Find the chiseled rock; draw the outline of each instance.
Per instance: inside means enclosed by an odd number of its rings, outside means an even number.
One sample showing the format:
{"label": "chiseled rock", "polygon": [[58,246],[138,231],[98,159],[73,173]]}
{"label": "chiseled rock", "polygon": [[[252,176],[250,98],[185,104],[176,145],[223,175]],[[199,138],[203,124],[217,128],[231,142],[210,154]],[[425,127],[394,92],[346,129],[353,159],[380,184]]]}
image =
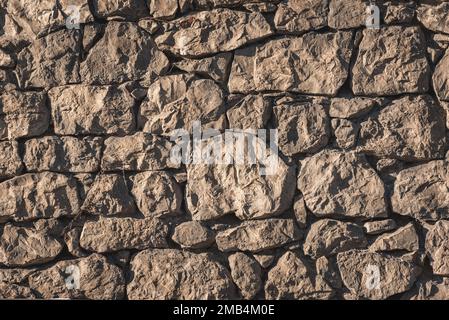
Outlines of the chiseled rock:
{"label": "chiseled rock", "polygon": [[0,96],[0,140],[21,138],[37,136],[43,134],[49,126],[50,112],[47,106],[47,98],[45,94],[40,92],[7,91],[2,93]]}
{"label": "chiseled rock", "polygon": [[215,81],[224,85],[226,83],[228,74],[232,60],[232,53],[224,52],[225,53],[220,53],[213,56],[200,59],[186,59],[173,63],[177,68],[186,72],[194,73],[202,76],[206,76],[211,78]]}
{"label": "chiseled rock", "polygon": [[307,227],[307,219],[308,213],[303,196],[299,195],[295,197],[293,206],[294,216],[295,214],[296,221],[299,227],[303,229]]}
{"label": "chiseled rock", "polygon": [[87,173],[99,171],[100,165],[100,159],[102,143],[102,138],[94,137],[84,137],[80,138],[74,137],[70,137],[46,136],[46,137],[31,139],[25,142],[24,164],[29,172],[52,171],[60,172]]}
{"label": "chiseled rock", "polygon": [[61,261],[46,269],[38,271],[30,275],[29,279],[30,287],[44,299],[62,298],[63,299],[80,299],[111,300],[123,299],[125,295],[125,281],[123,271],[118,267],[108,262],[106,258],[99,254],[93,254],[87,257],[74,260],[69,260]]}
{"label": "chiseled rock", "polygon": [[334,294],[333,290],[319,275],[315,275],[312,269],[295,253],[288,251],[280,258],[277,263],[268,273],[268,278],[265,284],[265,298],[272,300],[288,299],[301,300],[326,300],[331,298]]}
{"label": "chiseled rock", "polygon": [[165,172],[144,172],[136,174],[133,178],[133,186],[131,191],[133,196],[140,211],[147,217],[156,216],[176,215],[180,213],[183,194],[181,189],[175,180],[175,179]]}
{"label": "chiseled rock", "polygon": [[229,82],[229,90],[234,93],[248,93],[252,91],[265,91],[269,90],[280,91],[289,91],[310,94],[330,95],[334,96],[347,80],[350,59],[352,52],[352,32],[338,32],[336,33],[308,33],[300,37],[290,37],[272,40],[264,44],[237,50],[234,57]]}
{"label": "chiseled rock", "polygon": [[23,221],[32,220],[40,218],[55,218],[63,216],[72,216],[78,214],[80,210],[80,205],[76,187],[76,181],[72,178],[61,174],[46,172],[35,174],[25,174],[0,183],[0,193],[2,196],[0,199],[0,221],[4,222],[12,219],[16,221]]}
{"label": "chiseled rock", "polygon": [[390,26],[378,29],[371,28],[363,30],[363,38],[360,44],[356,61],[352,69],[352,89],[355,95],[395,95],[407,93],[423,93],[429,90],[430,68],[426,56],[426,51],[425,38],[421,30],[417,27]]}
{"label": "chiseled rock", "polygon": [[193,1],[191,0],[146,0],[151,16],[158,19],[171,19],[176,16],[178,12],[184,13],[191,8]]}
{"label": "chiseled rock", "polygon": [[366,26],[366,22],[368,17],[369,17],[367,12],[370,1],[368,0],[329,0],[329,10],[328,23],[331,28],[338,29],[344,29],[357,28]]}
{"label": "chiseled rock", "polygon": [[278,31],[283,31],[291,33],[299,33],[311,30],[319,29],[327,26],[328,0],[283,0],[278,6],[274,19],[275,26]]}
{"label": "chiseled rock", "polygon": [[173,163],[170,157],[170,151],[173,145],[169,140],[164,138],[141,132],[139,132],[133,135],[121,137],[111,137],[105,140],[104,144],[105,146],[102,159],[101,168],[105,171],[133,171],[160,170],[179,167],[179,164]]}
{"label": "chiseled rock", "polygon": [[81,233],[80,244],[82,248],[100,253],[117,251],[127,249],[133,249],[142,250],[148,248],[163,248],[167,247],[168,226],[164,222],[157,218],[147,218],[143,219],[127,218],[100,218],[100,220],[92,222],[86,222]]}
{"label": "chiseled rock", "polygon": [[421,3],[418,7],[417,12],[417,17],[419,21],[423,24],[425,28],[437,33],[444,33],[449,34],[449,17],[447,14],[449,10],[449,3],[440,1],[442,3],[430,4]]}
{"label": "chiseled rock", "polygon": [[12,284],[19,284],[24,283],[27,281],[28,277],[31,273],[35,272],[37,270],[34,268],[16,268],[12,269],[8,268],[9,269],[0,269],[0,282]]}
{"label": "chiseled rock", "polygon": [[401,300],[449,300],[449,279],[445,277],[435,277],[431,279],[419,281],[415,284],[415,289],[405,294],[401,297]]}
{"label": "chiseled rock", "polygon": [[255,252],[280,247],[291,242],[298,240],[302,237],[302,233],[299,230],[294,220],[290,219],[267,219],[263,220],[255,220],[242,222],[240,225],[225,230],[217,233],[216,240],[219,250],[224,252],[235,251],[248,251]]}
{"label": "chiseled rock", "polygon": [[330,135],[330,123],[325,106],[317,101],[293,101],[282,104],[278,104],[273,109],[274,121],[279,133],[279,146],[280,150],[284,155],[291,156],[300,153],[316,153],[327,145]]}
{"label": "chiseled rock", "polygon": [[366,234],[371,235],[375,235],[383,233],[394,230],[397,228],[395,220],[391,219],[385,219],[383,220],[371,221],[364,223],[364,227]]}
{"label": "chiseled rock", "polygon": [[[194,220],[209,220],[233,213],[241,220],[264,218],[280,214],[290,206],[294,197],[295,168],[286,165],[282,159],[267,148],[265,141],[251,135],[242,135],[235,137],[236,141],[232,144],[222,136],[223,143],[221,153],[215,157],[222,160],[229,156],[236,163],[212,165],[204,163],[187,165],[187,183],[185,193],[187,210],[192,214]],[[250,160],[247,156],[249,152],[247,146],[255,143],[255,150],[261,150],[266,149],[266,159],[254,159],[256,163],[250,165]],[[215,138],[206,140],[201,146],[201,151],[213,149]],[[238,147],[244,143],[245,148],[241,148],[245,157],[243,162],[233,156],[238,154]]]}
{"label": "chiseled rock", "polygon": [[444,101],[449,101],[449,76],[447,71],[449,66],[449,50],[447,50],[445,54],[441,60],[440,60],[435,68],[432,78],[433,82],[433,86],[436,93],[439,98]]}
{"label": "chiseled rock", "polygon": [[241,294],[244,299],[251,299],[260,291],[263,286],[261,276],[261,270],[260,266],[256,260],[249,256],[240,252],[238,252],[233,254],[228,257],[229,264],[232,278],[234,282],[240,290]]}
{"label": "chiseled rock", "polygon": [[0,282],[0,300],[19,299],[35,299],[36,295],[28,287],[16,284],[12,284]]}
{"label": "chiseled rock", "polygon": [[380,235],[370,247],[370,251],[386,251],[403,250],[413,252],[419,250],[419,238],[415,228],[411,222],[405,226],[391,233]]}
{"label": "chiseled rock", "polygon": [[335,141],[337,146],[342,149],[350,149],[356,145],[359,131],[359,125],[352,121],[345,119],[331,119],[331,125],[333,130],[333,134],[335,137]]}
{"label": "chiseled rock", "polygon": [[62,135],[89,134],[124,134],[129,133],[135,130],[135,121],[133,113],[134,104],[134,100],[130,94],[124,88],[120,88],[113,86],[92,86],[80,84],[81,85],[65,86],[53,88],[49,91],[49,95],[52,111],[52,116],[55,128],[55,133]]}
{"label": "chiseled rock", "polygon": [[46,88],[80,82],[79,70],[80,40],[80,33],[75,30],[64,29],[50,34],[45,37],[35,40],[18,54],[17,59],[16,74],[21,88]]}
{"label": "chiseled rock", "polygon": [[13,68],[15,65],[15,61],[12,55],[2,50],[0,50],[0,67],[5,68]]}
{"label": "chiseled rock", "polygon": [[5,179],[13,177],[16,175],[19,175],[23,168],[22,161],[19,155],[19,144],[15,141],[4,141],[0,143],[0,179]]}
{"label": "chiseled rock", "polygon": [[360,117],[368,113],[373,109],[378,106],[378,101],[372,98],[354,97],[350,98],[342,97],[334,98],[331,101],[329,112],[330,117],[334,118],[351,119]]}
{"label": "chiseled rock", "polygon": [[361,124],[360,133],[358,144],[359,150],[363,152],[373,154],[379,157],[386,157],[395,158],[408,161],[437,159],[444,157],[446,148],[445,125],[445,112],[436,102],[431,96],[424,95],[422,96],[408,96],[395,100],[377,113]]}
{"label": "chiseled rock", "polygon": [[435,220],[449,218],[449,199],[448,195],[449,185],[449,164],[447,160],[439,160],[430,162],[403,170],[399,173],[395,181],[394,190],[391,201],[393,211],[399,214],[411,216],[416,219],[431,220]]}
{"label": "chiseled rock", "polygon": [[85,61],[81,62],[80,74],[84,83],[107,85],[114,83],[120,83],[131,81],[143,80],[147,82],[164,73],[169,68],[169,59],[160,51],[159,51],[150,36],[135,24],[126,22],[118,22],[112,21],[107,24],[103,37],[96,43],[90,51]]}
{"label": "chiseled rock", "polygon": [[373,168],[372,169],[363,155],[352,152],[343,152],[326,150],[304,160],[298,178],[298,188],[303,194],[307,206],[314,214],[318,216],[341,215],[351,217],[362,217],[366,218],[385,217],[387,213],[384,195],[385,191],[383,183]]}
{"label": "chiseled rock", "polygon": [[77,9],[77,22],[81,24],[93,21],[93,17],[89,9],[88,0],[41,0],[37,3],[29,0],[8,0],[6,9],[13,18],[15,22],[31,36],[39,37],[66,26],[66,17],[74,14],[73,8]]}
{"label": "chiseled rock", "polygon": [[38,232],[30,228],[16,227],[8,223],[3,229],[2,235],[0,239],[0,263],[9,267],[20,266],[22,267],[45,263],[51,261],[61,252],[63,247],[58,241],[42,232]]}
{"label": "chiseled rock", "polygon": [[262,39],[273,34],[270,25],[261,13],[248,13],[241,11],[235,11],[227,9],[215,9],[211,11],[203,11],[188,15],[171,22],[172,27],[155,40],[159,48],[169,51],[177,55],[191,57],[199,57],[214,54],[220,52],[231,51],[249,43]]}
{"label": "chiseled rock", "polygon": [[448,276],[449,274],[449,245],[447,240],[449,236],[449,221],[445,220],[440,220],[429,230],[426,236],[425,243],[426,252],[430,260],[431,265],[433,270],[433,274],[437,275]]}
{"label": "chiseled rock", "polygon": [[137,210],[133,199],[129,193],[126,182],[125,177],[119,174],[98,174],[89,190],[81,208],[84,211],[89,213],[104,216],[123,215],[132,214]]}
{"label": "chiseled rock", "polygon": [[93,0],[92,3],[93,14],[97,17],[101,19],[115,19],[119,17],[124,18],[129,21],[134,21],[149,15],[149,12],[146,6],[146,0],[119,0],[109,1],[97,0]]}
{"label": "chiseled rock", "polygon": [[342,289],[342,282],[341,278],[335,258],[328,259],[324,255],[316,260],[316,273],[322,277],[328,284],[334,288]]}
{"label": "chiseled rock", "polygon": [[212,245],[215,241],[215,233],[207,227],[203,226],[200,222],[196,221],[188,221],[183,223],[182,223],[175,228],[172,238],[172,240],[179,244],[182,248],[193,249],[199,249],[206,248]]}
{"label": "chiseled rock", "polygon": [[363,248],[367,246],[367,242],[362,228],[354,223],[347,223],[329,219],[322,219],[312,224],[306,236],[303,248],[305,254],[310,256],[316,259],[322,256],[329,256],[352,249]]}
{"label": "chiseled rock", "polygon": [[171,135],[175,129],[183,129],[189,132],[192,130],[194,121],[199,121],[203,124],[207,124],[218,129],[223,129],[223,123],[225,110],[224,99],[224,93],[214,81],[207,79],[197,79],[190,75],[179,74],[162,77],[150,85],[146,99],[142,104],[139,110],[139,127],[142,127],[144,132],[148,132],[156,134]]}
{"label": "chiseled rock", "polygon": [[416,1],[412,0],[406,0],[402,2],[389,1],[381,3],[381,14],[385,23],[389,24],[412,23],[415,16],[416,8]]}
{"label": "chiseled rock", "polygon": [[413,285],[421,271],[419,267],[401,258],[391,257],[378,253],[374,253],[366,251],[352,250],[337,254],[337,261],[341,276],[344,284],[354,296],[366,298],[374,300],[381,299],[385,299],[392,296],[409,290]]}
{"label": "chiseled rock", "polygon": [[231,299],[236,297],[235,288],[228,270],[220,264],[212,259],[209,254],[196,254],[186,251],[171,249],[155,249],[142,251],[135,255],[131,261],[131,267],[132,277],[127,286],[128,299],[133,300],[185,300],[208,299]]}
{"label": "chiseled rock", "polygon": [[266,128],[265,127],[270,117],[271,111],[271,104],[269,99],[260,94],[258,95],[232,95],[228,96],[228,101],[229,107],[226,113],[229,123],[229,128],[255,130]]}

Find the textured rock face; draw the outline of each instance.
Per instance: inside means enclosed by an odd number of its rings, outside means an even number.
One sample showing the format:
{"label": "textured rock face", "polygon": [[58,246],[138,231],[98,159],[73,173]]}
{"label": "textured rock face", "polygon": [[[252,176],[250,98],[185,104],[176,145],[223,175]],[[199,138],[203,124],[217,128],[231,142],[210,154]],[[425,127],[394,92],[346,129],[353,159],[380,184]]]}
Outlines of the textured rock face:
{"label": "textured rock face", "polygon": [[269,271],[267,280],[265,286],[265,295],[267,299],[285,299],[306,300],[311,299],[315,300],[324,299],[330,299],[333,295],[333,289],[319,276],[315,276],[311,269],[305,264],[303,260],[294,253],[288,250],[278,261],[276,265]]}
{"label": "textured rock face", "polygon": [[[177,299],[183,299],[187,300],[198,299],[229,299],[235,297],[235,288],[228,271],[220,264],[211,259],[207,254],[196,254],[185,251],[181,251],[173,249],[167,249],[165,250],[157,249],[155,250],[146,250],[139,253],[131,260],[131,268],[133,275],[131,281],[127,286],[128,298],[134,300]],[[177,277],[176,274],[183,274],[183,277]]]}
{"label": "textured rock face", "polygon": [[329,121],[325,107],[317,102],[302,102],[292,103],[277,106],[273,109],[275,122],[279,131],[279,145],[281,152],[285,155],[290,156],[299,153],[315,153],[327,145],[330,136]]}
{"label": "textured rock face", "polygon": [[132,192],[138,208],[146,216],[154,216],[175,215],[181,212],[182,191],[174,179],[164,172],[146,172],[134,175]]}
{"label": "textured rock face", "polygon": [[279,247],[291,242],[301,239],[301,233],[293,220],[287,219],[265,219],[267,220],[245,221],[240,226],[232,228],[219,232],[216,237],[216,241],[219,249],[224,252],[233,251],[249,251],[256,252],[268,249]]}
{"label": "textured rock face", "polygon": [[0,0],[0,299],[238,299],[243,300],[300,299],[449,299],[449,52],[449,0],[57,0]]}
{"label": "textured rock face", "polygon": [[46,105],[47,99],[45,93],[31,92],[10,91],[8,92],[4,92],[0,97],[0,140],[14,139],[37,136],[42,134],[47,130],[49,123],[50,113]]}
{"label": "textured rock face", "polygon": [[[293,198],[293,190],[288,188],[294,184],[294,168],[287,165],[274,154],[270,156],[276,157],[277,165],[273,165],[273,170],[264,175],[260,163],[250,167],[247,162],[210,166],[206,164],[191,164],[187,166],[187,174],[186,199],[187,209],[192,215],[194,220],[209,220],[233,213],[241,220],[264,218],[280,214],[290,206]],[[222,159],[228,154],[226,150],[230,144],[225,143],[222,149],[223,154]],[[214,140],[209,140],[204,144],[205,149],[212,144]],[[266,148],[263,142],[255,142],[261,148]]]}
{"label": "textured rock face", "polygon": [[[125,282],[122,270],[118,267],[108,262],[104,256],[97,254],[93,254],[88,257],[74,260],[68,260],[59,262],[48,268],[34,273],[29,276],[30,287],[39,294],[42,298],[49,299],[55,298],[76,299],[95,299],[99,300],[110,299],[120,299],[124,297],[125,287]],[[78,280],[73,280],[78,277]]]}
{"label": "textured rock face", "polygon": [[269,24],[261,13],[247,13],[225,9],[213,9],[215,10],[201,12],[186,16],[172,22],[173,26],[162,35],[156,38],[156,42],[159,47],[180,56],[198,57],[225,51],[230,51],[238,48],[244,45],[271,35],[273,33]]}
{"label": "textured rock face", "polygon": [[380,157],[389,157],[407,160],[427,160],[444,157],[446,147],[445,126],[445,117],[444,110],[429,96],[418,96],[414,97],[405,97],[395,101],[383,109],[377,114],[361,124],[359,143],[360,148],[363,152],[375,154]]}
{"label": "textured rock face", "polygon": [[82,173],[97,172],[100,167],[100,158],[102,139],[97,137],[87,137],[83,138],[48,136],[42,138],[30,139],[25,144],[24,163],[28,171],[35,172],[48,171]]}
{"label": "textured rock face", "polygon": [[306,159],[302,165],[298,178],[298,187],[304,195],[304,199],[308,208],[316,215],[320,216],[329,215],[342,215],[352,217],[363,217],[370,218],[386,216],[386,207],[384,195],[384,187],[382,181],[376,173],[369,165],[364,156],[354,153],[345,153],[333,151],[323,151],[312,157]]}
{"label": "textured rock face", "polygon": [[349,223],[344,223],[336,220],[328,219],[323,219],[311,225],[310,229],[305,239],[304,246],[304,253],[315,258],[318,258],[322,256],[328,256],[354,248],[364,248],[367,244],[362,228],[355,224]]}
{"label": "textured rock face", "polygon": [[392,198],[392,208],[394,212],[404,215],[408,215],[417,219],[432,220],[436,220],[449,217],[449,199],[448,195],[449,185],[448,186],[449,167],[448,162],[444,160],[439,161],[434,161],[407,169],[400,172],[395,182]]}
{"label": "textured rock face", "polygon": [[123,89],[118,88],[114,86],[95,86],[77,85],[53,88],[49,92],[49,96],[52,109],[52,118],[55,125],[55,132],[62,135],[85,134],[120,134],[129,133],[135,129],[135,122],[132,110],[134,105],[134,101],[130,94]]}
{"label": "textured rock face", "polygon": [[433,271],[434,274],[439,275],[447,276],[449,273],[449,258],[448,260],[449,247],[446,240],[449,233],[449,221],[441,220],[436,223],[430,230],[426,236],[425,243],[426,250],[427,254],[430,259]]}
{"label": "textured rock face", "polygon": [[0,193],[3,195],[0,201],[0,221],[9,221],[7,220],[23,221],[44,218],[55,218],[63,216],[70,216],[78,214],[80,209],[80,205],[75,183],[74,179],[64,175],[46,172],[38,174],[26,174],[0,183]]}
{"label": "textured rock face", "polygon": [[102,253],[127,249],[133,249],[142,250],[150,247],[157,248],[163,248],[167,247],[167,243],[168,227],[160,220],[156,218],[137,219],[131,218],[101,218],[96,222],[88,222],[84,224],[80,239],[80,246],[88,250]]}
{"label": "textured rock face", "polygon": [[143,127],[143,131],[158,134],[171,135],[174,129],[183,129],[188,131],[192,130],[193,122],[198,120],[203,124],[208,124],[219,129],[224,119],[224,100],[223,93],[219,86],[211,80],[203,79],[196,79],[191,76],[177,75],[160,78],[149,87],[147,99],[141,106],[139,116],[139,126]]}
{"label": "textured rock face", "polygon": [[0,263],[9,267],[20,266],[28,266],[45,263],[54,259],[62,250],[62,245],[56,240],[45,234],[37,232],[31,229],[16,227],[12,225],[8,224],[3,228],[3,233],[0,239]]}
{"label": "textured rock face", "polygon": [[426,57],[424,47],[425,38],[421,30],[416,27],[405,27],[396,26],[387,28],[373,29],[365,29],[363,32],[363,38],[360,44],[356,61],[352,69],[352,90],[357,95],[395,95],[405,93],[422,93],[428,91],[429,86],[430,70]]}
{"label": "textured rock face", "polygon": [[231,92],[242,92],[270,90],[299,92],[310,94],[335,95],[346,80],[348,75],[349,62],[352,50],[352,34],[348,32],[339,32],[337,33],[326,33],[322,34],[310,33],[298,38],[287,38],[269,41],[265,44],[236,51],[230,75],[229,86]]}
{"label": "textured rock face", "polygon": [[[158,50],[150,37],[134,24],[121,22],[109,22],[106,28],[103,36],[90,51],[86,59],[81,65],[80,70],[80,74],[84,82],[92,84],[101,84],[122,83],[127,81],[140,80],[142,79],[148,81],[165,72],[169,65],[168,59],[162,52]],[[128,35],[125,37],[121,36],[124,34]],[[110,51],[109,48],[115,48]]]}
{"label": "textured rock face", "polygon": [[381,254],[354,250],[338,254],[337,259],[339,268],[344,285],[356,296],[371,299],[384,299],[399,293],[409,290],[412,286],[420,272],[419,268],[411,263],[400,258],[388,257]]}

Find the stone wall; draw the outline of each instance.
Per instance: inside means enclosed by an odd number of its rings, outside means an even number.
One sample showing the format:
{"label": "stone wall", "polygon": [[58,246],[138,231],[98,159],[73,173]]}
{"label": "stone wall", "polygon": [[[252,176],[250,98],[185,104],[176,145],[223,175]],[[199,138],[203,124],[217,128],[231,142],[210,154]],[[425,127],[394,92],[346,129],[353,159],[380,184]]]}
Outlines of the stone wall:
{"label": "stone wall", "polygon": [[[177,299],[449,299],[449,134],[449,1],[287,0],[115,0],[0,0],[0,298]],[[270,175],[260,175],[261,165],[186,165],[173,161],[170,134],[177,129],[190,130],[196,120],[206,128],[277,129],[279,146],[278,168]],[[366,27],[368,3],[378,4],[381,28]]]}

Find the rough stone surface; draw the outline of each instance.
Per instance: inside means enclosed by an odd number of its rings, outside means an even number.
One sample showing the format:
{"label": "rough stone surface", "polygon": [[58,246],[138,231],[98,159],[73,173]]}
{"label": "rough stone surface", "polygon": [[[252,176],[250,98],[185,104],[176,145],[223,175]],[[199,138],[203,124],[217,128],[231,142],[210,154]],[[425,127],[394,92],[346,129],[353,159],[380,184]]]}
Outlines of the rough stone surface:
{"label": "rough stone surface", "polygon": [[244,221],[241,225],[219,232],[216,237],[216,241],[219,249],[224,252],[233,251],[249,251],[256,252],[268,249],[279,247],[291,242],[301,239],[301,233],[293,220],[287,219],[265,219],[267,220]]}
{"label": "rough stone surface", "polygon": [[298,178],[298,187],[303,194],[306,205],[315,215],[319,216],[340,215],[352,217],[364,217],[369,218],[382,217],[386,216],[386,207],[384,195],[385,190],[382,181],[376,173],[369,165],[364,156],[353,152],[347,153],[335,151],[322,151],[316,155],[306,159],[302,165]]}
{"label": "rough stone surface", "polygon": [[[88,257],[74,260],[61,261],[46,269],[34,273],[29,276],[30,287],[39,294],[40,297],[47,299],[61,298],[66,299],[93,299],[97,300],[114,299],[122,299],[125,294],[125,281],[123,271],[118,267],[108,262],[106,258],[99,254],[93,254]],[[79,276],[79,281],[74,280]]]}
{"label": "rough stone surface", "polygon": [[363,29],[363,38],[360,44],[356,61],[352,69],[352,89],[355,95],[394,95],[406,93],[423,93],[429,90],[430,69],[424,48],[425,39],[421,30],[417,27],[411,27],[394,26],[378,29]]}
{"label": "rough stone surface", "polygon": [[[187,251],[183,251],[172,249],[156,249],[154,250],[146,250],[139,253],[132,259],[130,268],[133,274],[130,282],[127,286],[128,298],[132,300],[181,299],[191,300],[192,299],[230,299],[236,296],[235,288],[228,270],[221,265],[206,254],[195,254]],[[184,276],[181,277],[175,276],[179,274]]]}
{"label": "rough stone surface", "polygon": [[283,299],[306,300],[311,299],[315,300],[331,298],[334,294],[333,290],[320,276],[316,276],[311,268],[306,265],[303,259],[291,251],[287,251],[278,261],[276,265],[269,271],[267,280],[265,284],[265,298],[274,300]]}
{"label": "rough stone surface", "polygon": [[123,215],[131,214],[135,212],[136,208],[134,201],[128,191],[126,180],[122,175],[116,174],[100,174],[95,179],[88,192],[81,208],[82,210],[91,214],[106,216]]}
{"label": "rough stone surface", "polygon": [[156,134],[171,135],[175,129],[183,129],[190,132],[192,129],[194,121],[199,121],[203,124],[209,124],[217,129],[221,129],[225,110],[223,93],[219,86],[211,80],[205,79],[197,79],[191,76],[181,75],[174,75],[172,76],[163,77],[152,83],[148,90],[147,98],[141,106],[139,114],[139,126],[142,127],[144,132],[150,132]]}
{"label": "rough stone surface", "polygon": [[271,35],[273,32],[269,24],[265,19],[263,15],[259,13],[248,13],[226,9],[215,9],[208,12],[206,11],[195,13],[179,19],[172,22],[173,26],[163,34],[155,39],[158,47],[171,52],[177,55],[191,57],[199,57],[220,52],[233,50],[247,44]]}
{"label": "rough stone surface", "polygon": [[394,192],[391,199],[393,211],[402,215],[408,215],[417,219],[430,220],[436,220],[449,217],[449,199],[448,195],[449,185],[449,163],[445,160],[439,160],[409,168],[401,171],[398,175],[394,185]]}
{"label": "rough stone surface", "polygon": [[112,86],[98,86],[76,85],[53,88],[49,92],[49,96],[52,109],[52,117],[55,127],[55,133],[62,135],[85,134],[123,134],[132,132],[135,128],[135,122],[133,114],[134,100],[126,90]]}
{"label": "rough stone surface", "polygon": [[101,253],[106,252],[117,251],[127,249],[133,249],[142,250],[148,248],[163,248],[167,247],[168,226],[162,221],[157,218],[136,219],[134,218],[101,218],[98,221],[85,223],[80,238],[80,244],[84,249]]}
{"label": "rough stone surface", "polygon": [[[158,50],[152,39],[142,30],[132,23],[120,22],[110,22],[106,27],[103,37],[96,43],[90,51],[85,61],[81,65],[80,72],[81,77],[85,83],[93,84],[106,85],[114,83],[122,83],[128,81],[142,80],[149,81],[162,74],[166,71],[169,65],[168,59],[162,52]],[[121,36],[124,34],[128,35],[125,37]],[[109,48],[115,48],[110,51]]]}
{"label": "rough stone surface", "polygon": [[47,99],[45,93],[35,92],[7,91],[9,92],[3,92],[0,98],[0,140],[14,139],[37,136],[42,134],[48,129],[50,114],[47,104]]}
{"label": "rough stone surface", "polygon": [[306,236],[303,248],[305,254],[317,258],[324,256],[330,256],[349,249],[366,247],[367,243],[363,230],[360,226],[352,223],[344,223],[336,220],[328,219],[323,219],[312,224]]}
{"label": "rough stone surface", "polygon": [[445,126],[445,117],[444,110],[428,95],[412,97],[408,96],[394,101],[379,112],[361,124],[359,142],[359,146],[361,151],[381,157],[388,157],[397,158],[401,160],[428,160],[444,157],[446,147]]}
{"label": "rough stone surface", "polygon": [[345,82],[348,76],[349,61],[352,53],[352,34],[349,32],[322,33],[308,33],[301,37],[289,38],[289,37],[270,41],[265,44],[236,51],[230,75],[229,84],[230,91],[236,93],[240,92],[261,91],[267,90],[299,92],[309,94],[335,95]]}
{"label": "rough stone surface", "polygon": [[80,206],[79,199],[76,188],[76,183],[73,178],[60,174],[45,172],[37,174],[25,174],[0,183],[0,194],[2,194],[0,202],[0,221],[4,222],[10,220],[21,221],[32,220],[42,218],[55,218],[63,216],[72,216],[78,214],[80,210]]}
{"label": "rough stone surface", "polygon": [[62,246],[58,241],[43,233],[37,232],[35,230],[26,228],[16,227],[8,223],[4,228],[0,241],[0,263],[8,267],[20,266],[22,267],[45,263],[54,259],[62,250]]}
{"label": "rough stone surface", "polygon": [[172,238],[172,240],[179,244],[181,248],[194,249],[201,249],[209,247],[215,242],[215,236],[214,232],[197,221],[189,221],[179,224],[175,229]]}
{"label": "rough stone surface", "polygon": [[434,274],[438,275],[447,276],[449,275],[449,247],[447,243],[447,238],[449,234],[449,221],[445,220],[440,220],[431,228],[426,236],[425,242],[425,246],[427,254],[429,258]]}
{"label": "rough stone surface", "polygon": [[175,215],[179,214],[181,210],[182,194],[181,189],[174,179],[174,178],[163,172],[145,172],[137,174],[133,178],[133,186],[131,191],[133,196],[140,211],[146,216],[156,216]]}
{"label": "rough stone surface", "polygon": [[414,226],[411,223],[391,233],[379,236],[373,244],[371,244],[370,249],[372,251],[388,251],[403,250],[413,252],[419,250],[419,240],[418,235]]}
{"label": "rough stone surface", "polygon": [[[344,285],[350,290],[354,296],[377,300],[378,299],[384,299],[406,291],[412,287],[420,272],[419,268],[411,263],[400,258],[389,257],[378,253],[372,253],[365,251],[352,250],[343,253],[339,253],[337,257],[338,265]],[[379,277],[374,279],[377,274]]]}
{"label": "rough stone surface", "polygon": [[240,290],[241,294],[244,299],[251,299],[261,290],[262,286],[261,274],[261,270],[260,266],[256,260],[245,254],[240,252],[238,252],[233,254],[228,257],[229,264],[232,278]]}
{"label": "rough stone surface", "polygon": [[84,138],[70,137],[47,136],[42,138],[29,139],[25,144],[24,163],[28,171],[33,172],[50,171],[61,172],[84,173],[97,172],[100,167],[100,162],[102,139],[97,137],[86,137]]}
{"label": "rough stone surface", "polygon": [[340,300],[391,299],[420,300],[449,299],[448,242],[449,230],[449,0],[0,0],[0,299],[248,299],[335,299]]}

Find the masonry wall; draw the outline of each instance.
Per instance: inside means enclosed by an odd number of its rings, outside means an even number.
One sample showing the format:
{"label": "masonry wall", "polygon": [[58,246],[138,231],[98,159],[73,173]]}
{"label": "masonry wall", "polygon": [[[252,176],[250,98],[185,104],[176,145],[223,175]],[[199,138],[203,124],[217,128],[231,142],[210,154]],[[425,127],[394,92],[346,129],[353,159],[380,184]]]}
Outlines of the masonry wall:
{"label": "masonry wall", "polygon": [[[0,0],[0,298],[156,299],[449,299],[449,117],[449,1],[287,0],[164,0],[113,1],[91,0]],[[180,128],[189,133],[199,120],[202,130],[215,129],[216,138],[227,129],[278,130],[278,155],[260,135],[257,141],[277,165],[267,174],[268,162],[223,164],[181,163],[173,159],[172,133]],[[213,138],[199,144],[210,148]]]}

